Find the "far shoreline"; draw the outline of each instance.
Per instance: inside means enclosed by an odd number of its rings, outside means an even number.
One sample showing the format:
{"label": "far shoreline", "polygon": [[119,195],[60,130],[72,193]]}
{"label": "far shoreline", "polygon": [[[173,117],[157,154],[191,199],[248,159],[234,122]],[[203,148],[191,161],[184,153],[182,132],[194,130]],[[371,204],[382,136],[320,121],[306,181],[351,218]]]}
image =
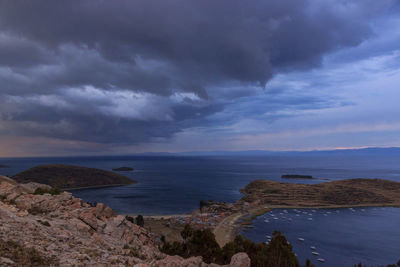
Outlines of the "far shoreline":
{"label": "far shoreline", "polygon": [[[235,237],[243,226],[251,224],[256,218],[276,209],[320,209],[318,210],[327,209],[339,209],[358,208],[391,207],[400,209],[400,205],[383,203],[376,203],[378,204],[358,205],[339,205],[319,206],[279,205],[262,205],[254,207],[249,207],[247,210],[233,213],[222,220],[213,230],[217,243],[222,247],[226,244],[234,240]],[[163,214],[143,215],[144,219],[157,220],[165,220],[177,218],[188,218],[193,216],[193,210],[192,213],[176,214]],[[140,214],[125,213],[121,213],[122,215],[135,217]]]}
{"label": "far shoreline", "polygon": [[[275,209],[335,209],[358,208],[388,207],[396,208],[400,208],[400,205],[384,204],[380,204],[358,205],[341,205],[319,206],[292,206],[278,205],[274,206],[270,205],[263,205],[251,208],[247,211],[243,212],[234,213],[227,217],[214,229],[214,233],[216,237],[218,244],[222,247],[227,243],[233,241],[238,232],[243,225],[239,222],[246,219],[247,216],[252,216],[246,220],[251,224],[253,220]],[[259,212],[264,211],[266,212]],[[223,227],[228,226],[230,227]]]}
{"label": "far shoreline", "polygon": [[[91,186],[85,187],[69,188],[62,188],[59,190],[68,191],[82,190],[89,189],[94,189],[110,187],[113,187],[126,186],[130,184],[111,184],[109,185],[103,185]],[[133,183],[131,184],[135,184],[137,183],[136,181]]]}

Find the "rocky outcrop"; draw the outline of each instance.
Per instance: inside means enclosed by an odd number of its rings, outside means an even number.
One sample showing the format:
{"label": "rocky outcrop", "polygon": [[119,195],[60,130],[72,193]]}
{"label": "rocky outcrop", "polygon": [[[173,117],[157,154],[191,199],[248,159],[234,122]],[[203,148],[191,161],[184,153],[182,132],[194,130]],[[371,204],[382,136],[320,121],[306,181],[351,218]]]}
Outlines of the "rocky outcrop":
{"label": "rocky outcrop", "polygon": [[[209,265],[203,262],[200,256],[186,259],[176,256],[168,256],[162,253],[158,249],[160,242],[156,235],[129,221],[122,215],[116,215],[111,208],[100,203],[94,207],[77,198],[73,197],[71,193],[65,192],[53,196],[49,194],[37,195],[32,193],[41,185],[37,184],[23,185],[3,178],[0,182],[0,240],[6,240],[30,249],[52,260],[53,265],[66,266],[211,266],[219,266],[214,264]],[[233,256],[231,266],[249,266],[249,259],[245,253]],[[19,266],[11,259],[1,255],[0,264],[6,266]]]}

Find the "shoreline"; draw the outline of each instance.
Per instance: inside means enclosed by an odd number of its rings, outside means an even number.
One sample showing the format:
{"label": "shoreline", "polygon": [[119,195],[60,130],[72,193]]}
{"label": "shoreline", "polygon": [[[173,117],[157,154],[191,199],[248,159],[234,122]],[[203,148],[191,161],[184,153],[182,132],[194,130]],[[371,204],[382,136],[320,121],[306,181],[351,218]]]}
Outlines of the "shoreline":
{"label": "shoreline", "polygon": [[[214,233],[216,237],[218,244],[222,247],[227,243],[233,241],[238,231],[242,225],[239,222],[249,216],[251,216],[248,220],[250,224],[254,219],[260,216],[275,209],[343,209],[350,208],[387,207],[400,208],[400,205],[394,204],[372,204],[368,205],[341,205],[319,206],[301,206],[275,205],[277,206],[269,205],[271,206],[263,205],[251,208],[248,211],[235,213],[227,217],[214,229]],[[263,209],[266,212],[260,213]]]}
{"label": "shoreline", "polygon": [[114,184],[106,185],[90,186],[85,187],[69,188],[62,188],[59,190],[69,191],[78,190],[91,189],[95,189],[109,187],[128,186],[127,185],[135,184],[138,182],[134,182],[130,184]]}
{"label": "shoreline", "polygon": [[[400,205],[396,204],[379,203],[375,204],[371,204],[367,205],[363,204],[353,205],[340,205],[318,206],[283,205],[261,205],[249,207],[245,210],[235,212],[224,218],[212,229],[218,244],[222,247],[226,244],[234,240],[238,232],[244,225],[251,224],[253,220],[262,215],[275,209],[335,209],[358,208],[388,207],[400,208]],[[145,221],[156,221],[160,222],[178,218],[193,218],[194,214],[190,214],[176,214],[154,215],[143,215]],[[135,217],[139,214],[122,214]],[[179,233],[179,229],[174,229]],[[175,228],[170,226],[168,229]]]}

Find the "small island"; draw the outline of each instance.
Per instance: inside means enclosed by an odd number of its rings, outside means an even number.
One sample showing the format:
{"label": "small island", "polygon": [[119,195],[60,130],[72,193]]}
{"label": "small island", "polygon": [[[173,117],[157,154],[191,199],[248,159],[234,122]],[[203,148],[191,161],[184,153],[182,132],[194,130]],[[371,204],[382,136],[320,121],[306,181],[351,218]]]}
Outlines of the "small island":
{"label": "small island", "polygon": [[9,166],[1,164],[0,163],[0,168],[9,168]]}
{"label": "small island", "polygon": [[136,181],[122,175],[108,171],[94,168],[81,167],[77,166],[57,164],[51,164],[47,165],[43,165],[37,166],[22,172],[12,177],[15,180],[20,183],[36,182],[37,183],[46,184],[56,188],[67,190],[72,189],[77,189],[101,187],[127,185],[136,183]]}
{"label": "small island", "polygon": [[114,171],[124,172],[129,171],[133,171],[134,169],[130,167],[126,167],[125,166],[121,167],[112,169]]}
{"label": "small island", "polygon": [[281,176],[282,179],[315,179],[310,175],[306,175],[290,174],[286,174]]}

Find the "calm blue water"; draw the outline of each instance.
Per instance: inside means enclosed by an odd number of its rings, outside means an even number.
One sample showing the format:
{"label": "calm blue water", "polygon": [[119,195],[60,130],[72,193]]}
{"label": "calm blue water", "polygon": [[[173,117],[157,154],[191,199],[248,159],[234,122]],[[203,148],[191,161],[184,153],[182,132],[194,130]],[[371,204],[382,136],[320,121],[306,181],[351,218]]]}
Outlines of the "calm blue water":
{"label": "calm blue water", "polygon": [[[0,174],[11,176],[21,171],[40,164],[59,163],[99,168],[107,170],[122,166],[135,167],[135,172],[127,172],[123,174],[137,181],[138,184],[121,187],[81,190],[73,191],[74,195],[90,202],[104,202],[120,213],[145,214],[167,214],[186,213],[198,207],[200,200],[211,200],[233,202],[239,199],[241,195],[238,190],[256,179],[269,179],[290,182],[279,178],[282,174],[307,174],[315,177],[335,179],[358,178],[382,178],[400,181],[400,157],[392,156],[388,157],[367,155],[354,157],[332,155],[328,156],[290,156],[250,157],[100,157],[50,158],[0,159],[0,163],[11,167],[0,170]],[[255,229],[244,234],[255,241],[264,241],[265,234],[276,229],[286,233],[291,240],[301,234],[307,246],[314,243],[327,261],[323,266],[350,266],[361,261],[370,265],[393,263],[400,259],[400,209],[372,210],[367,209],[363,214],[344,211],[334,216],[315,215],[313,222],[298,220],[296,224],[281,223],[265,225],[261,218],[255,221]],[[310,257],[310,252],[294,242],[296,251],[303,264],[305,258]],[[314,183],[325,182],[320,180],[296,180],[295,182]],[[397,250],[397,259],[393,249]]]}
{"label": "calm blue water", "polygon": [[[267,241],[266,235],[272,236],[273,230],[279,230],[293,246],[293,249],[302,265],[308,257],[316,266],[352,266],[360,262],[368,266],[386,265],[390,263],[397,263],[400,259],[400,208],[355,208],[354,211],[347,209],[331,209],[313,210],[300,209],[296,212],[288,209],[286,214],[283,209],[275,210],[257,218],[253,222],[254,228],[242,230],[240,234],[256,242],[263,242]],[[322,264],[316,259],[321,258],[327,260]],[[316,251],[321,255],[315,256],[310,252]],[[315,246],[317,250],[312,250],[310,246]],[[273,219],[272,213],[278,219]],[[303,242],[297,238],[304,238]]]}

